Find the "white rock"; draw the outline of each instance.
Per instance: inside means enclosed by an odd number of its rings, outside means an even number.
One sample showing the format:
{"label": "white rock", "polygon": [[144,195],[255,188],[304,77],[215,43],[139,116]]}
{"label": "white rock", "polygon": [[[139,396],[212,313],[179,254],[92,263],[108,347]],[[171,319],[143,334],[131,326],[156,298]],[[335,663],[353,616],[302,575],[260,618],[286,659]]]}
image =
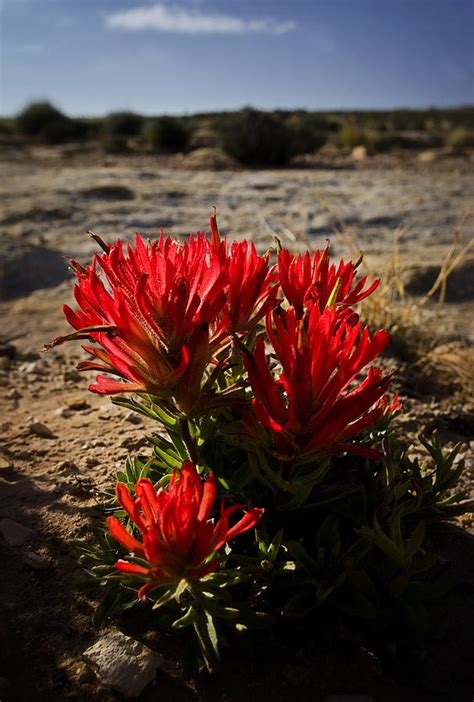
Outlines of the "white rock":
{"label": "white rock", "polygon": [[117,631],[106,634],[102,637],[92,646],[85,651],[83,655],[89,662],[96,666],[101,680],[125,696],[131,698],[139,696],[142,691],[155,677],[157,668],[163,664],[164,660],[161,654],[150,650],[139,642]]}
{"label": "white rock", "polygon": [[0,521],[0,530],[2,533],[4,538],[9,545],[14,547],[23,545],[33,533],[33,530],[18,523],[8,518],[5,518]]}

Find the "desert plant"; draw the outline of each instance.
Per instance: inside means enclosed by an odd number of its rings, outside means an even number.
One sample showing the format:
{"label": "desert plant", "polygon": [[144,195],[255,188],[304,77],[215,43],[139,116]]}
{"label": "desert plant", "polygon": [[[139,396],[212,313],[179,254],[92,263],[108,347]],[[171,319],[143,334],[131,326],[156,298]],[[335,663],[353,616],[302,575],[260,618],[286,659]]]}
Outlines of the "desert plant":
{"label": "desert plant", "polygon": [[365,136],[359,128],[346,122],[341,124],[339,131],[333,138],[333,143],[343,148],[351,149],[358,145],[365,144]]}
{"label": "desert plant", "polygon": [[457,127],[450,131],[446,138],[446,145],[457,152],[461,152],[470,147],[474,147],[474,132],[470,131],[464,127]]}
{"label": "desert plant", "polygon": [[286,120],[286,127],[288,128],[291,140],[291,150],[295,155],[313,152],[325,144],[328,139],[329,134],[326,121],[306,113],[295,113]]}
{"label": "desert plant", "polygon": [[178,119],[173,117],[164,116],[153,120],[147,124],[144,130],[144,137],[146,141],[154,150],[164,152],[175,152],[184,150],[187,146],[189,139],[189,132],[182,122]]}
{"label": "desert plant", "polygon": [[52,125],[56,125],[56,129],[60,129],[69,123],[69,118],[49,102],[45,101],[41,102],[34,102],[25,107],[16,117],[15,121],[18,132],[22,135],[30,137],[39,137]]}
{"label": "desert plant", "polygon": [[265,166],[280,165],[286,164],[294,153],[292,145],[290,132],[282,120],[271,114],[251,109],[245,109],[239,112],[229,115],[223,118],[218,126],[221,143],[224,151],[241,163],[247,165],[261,165]]}
{"label": "desert plant", "polygon": [[135,113],[128,111],[112,112],[105,118],[104,125],[104,131],[107,137],[111,138],[118,137],[133,137],[140,134],[143,124],[143,117]]}
{"label": "desert plant", "polygon": [[89,389],[157,422],[160,430],[149,435],[150,455],[127,461],[115,487],[107,491],[110,536],[100,536],[98,545],[79,544],[90,574],[105,592],[98,619],[148,601],[158,613],[163,628],[195,631],[196,659],[211,672],[218,668],[220,636],[287,617],[316,616],[321,608],[339,612],[346,627],[358,622],[357,631],[394,631],[399,625],[425,627],[432,602],[446,588],[437,577],[438,556],[430,525],[474,507],[455,489],[464,465],[456,460],[460,447],[445,453],[437,436],[421,441],[432,459],[425,465],[402,449],[392,421],[402,409],[397,395],[389,395],[391,374],[373,364],[390,342],[385,329],[371,333],[353,307],[368,300],[379,286],[379,279],[356,278],[360,261],[331,263],[328,249],[294,255],[277,241],[277,260],[273,266],[268,252],[262,256],[247,241],[228,243],[220,237],[215,215],[211,216],[211,237],[198,233],[182,244],[162,235],[158,241],[145,243],[138,234],[134,245],[124,248],[120,240],[111,246],[93,234],[102,251],[86,269],[75,261],[77,310],[65,305],[64,313],[74,332],[53,340],[51,346],[86,338],[92,343],[83,347],[91,358],[79,364],[78,370],[100,372]]}
{"label": "desert plant", "polygon": [[87,135],[87,127],[82,121],[71,119],[61,119],[59,120],[49,122],[42,130],[40,134],[41,140],[48,144],[58,144],[70,141],[83,140]]}

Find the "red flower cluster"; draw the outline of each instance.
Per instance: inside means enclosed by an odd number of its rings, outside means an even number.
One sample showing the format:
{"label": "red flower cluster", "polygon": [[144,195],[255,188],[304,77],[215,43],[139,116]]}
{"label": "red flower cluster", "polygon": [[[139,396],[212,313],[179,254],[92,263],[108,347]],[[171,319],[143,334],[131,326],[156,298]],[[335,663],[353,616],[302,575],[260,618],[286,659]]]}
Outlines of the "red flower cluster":
{"label": "red flower cluster", "polygon": [[[243,339],[266,315],[268,335],[283,370],[277,381],[268,369],[263,337],[258,342],[254,355],[246,354],[245,362],[254,395],[254,430],[276,455],[287,458],[310,453],[327,453],[337,450],[360,450],[348,442],[383,413],[382,399],[390,380],[371,368],[363,382],[353,389],[348,388],[359,372],[383,350],[388,342],[387,332],[377,332],[371,339],[352,308],[376,289],[378,280],[367,286],[366,276],[355,282],[357,264],[341,261],[337,266],[329,263],[328,249],[296,256],[283,249],[279,252],[277,266],[269,267],[268,256],[260,256],[248,241],[228,243],[220,238],[214,215],[211,219],[212,239],[199,233],[182,244],[162,235],[157,242],[145,244],[138,234],[134,245],[124,248],[120,239],[112,247],[100,242],[104,250],[86,270],[72,261],[78,280],[74,291],[79,310],[64,307],[66,318],[77,332],[54,340],[52,345],[76,338],[91,338],[97,345],[83,347],[94,359],[78,365],[81,370],[100,370],[120,377],[117,381],[100,374],[89,389],[97,393],[112,394],[128,392],[147,393],[160,398],[173,398],[181,411],[188,414],[199,400],[204,372],[234,334]],[[287,311],[278,308],[280,287],[290,307]]]}
{"label": "red flower cluster", "polygon": [[304,310],[317,303],[321,311],[331,302],[333,306],[344,307],[355,305],[370,295],[378,287],[380,280],[376,279],[365,291],[367,276],[363,277],[353,286],[357,266],[351,261],[346,263],[341,259],[337,267],[333,264],[329,265],[328,247],[322,251],[317,250],[311,259],[309,252],[295,256],[286,249],[281,249],[278,258],[279,281],[284,294],[289,303],[294,307],[300,317]]}
{"label": "red flower cluster", "polygon": [[222,502],[219,519],[214,523],[210,518],[216,495],[216,482],[212,472],[204,483],[200,477],[191,461],[185,461],[179,474],[175,471],[168,487],[156,491],[150,481],[145,479],[139,480],[135,487],[137,499],[133,499],[125,485],[118,483],[116,490],[117,499],[132,521],[142,534],[142,541],[138,540],[128,532],[116,517],[109,517],[108,526],[111,533],[129,551],[149,562],[147,567],[120,559],[115,565],[118,570],[146,578],[147,582],[139,591],[139,599],[145,598],[147,592],[160,585],[186,579],[193,580],[215,571],[218,564],[216,553],[224,544],[256,525],[263,513],[263,509],[252,508],[233,526],[229,528],[229,517],[243,506],[238,504],[225,509]]}
{"label": "red flower cluster", "polygon": [[[76,311],[65,305],[64,314],[77,333],[53,340],[52,345],[79,338],[93,339],[100,347],[83,347],[95,360],[79,364],[79,370],[97,370],[111,373],[122,378],[119,382],[100,375],[88,389],[101,394],[115,394],[127,392],[148,393],[160,397],[174,397],[182,412],[190,412],[199,395],[203,374],[218,346],[228,340],[230,332],[248,332],[276,302],[275,272],[269,270],[267,258],[258,256],[252,245],[248,256],[248,242],[233,245],[228,255],[225,243],[215,240],[213,246],[200,232],[182,245],[162,234],[157,242],[147,244],[137,235],[134,247],[128,246],[125,254],[121,240],[94,258],[92,266],[85,269],[72,261],[78,281],[73,292],[80,309]],[[100,276],[98,268],[103,272],[105,283]]]}
{"label": "red flower cluster", "polygon": [[342,451],[372,455],[373,451],[350,443],[351,439],[383,415],[386,402],[381,400],[389,385],[390,377],[383,377],[380,371],[370,367],[364,380],[351,390],[349,386],[362,369],[382,352],[390,340],[386,331],[378,331],[370,338],[367,328],[327,308],[322,313],[316,304],[301,321],[294,308],[276,311],[267,317],[267,332],[282,368],[281,374],[277,380],[268,369],[263,335],[258,340],[254,355],[245,354],[244,360],[254,394],[253,405],[254,417],[246,419],[252,431],[273,454],[280,458],[289,460],[295,457],[310,454],[327,454]]}

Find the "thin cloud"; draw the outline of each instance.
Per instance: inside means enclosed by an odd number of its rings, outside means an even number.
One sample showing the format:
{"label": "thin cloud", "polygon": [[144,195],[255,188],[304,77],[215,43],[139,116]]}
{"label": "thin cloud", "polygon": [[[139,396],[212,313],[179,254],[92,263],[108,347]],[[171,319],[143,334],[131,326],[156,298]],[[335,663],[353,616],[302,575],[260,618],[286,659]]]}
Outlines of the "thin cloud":
{"label": "thin cloud", "polygon": [[297,25],[292,20],[280,21],[273,18],[245,19],[231,15],[215,14],[205,14],[199,11],[190,9],[177,9],[158,4],[151,6],[143,7],[112,13],[105,18],[106,26],[111,29],[122,29],[131,31],[148,30],[155,30],[172,33],[193,34],[216,34],[241,35],[249,33],[260,34],[281,35],[294,29]]}

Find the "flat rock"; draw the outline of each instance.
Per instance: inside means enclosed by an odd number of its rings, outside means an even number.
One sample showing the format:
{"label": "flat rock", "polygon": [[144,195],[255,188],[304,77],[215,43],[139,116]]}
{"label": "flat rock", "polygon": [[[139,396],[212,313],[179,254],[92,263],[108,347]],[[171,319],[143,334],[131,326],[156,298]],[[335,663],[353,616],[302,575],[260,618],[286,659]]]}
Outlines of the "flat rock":
{"label": "flat rock", "polygon": [[46,425],[36,420],[34,420],[29,423],[28,428],[29,432],[41,437],[46,438],[50,438],[54,436],[52,430]]}
{"label": "flat rock", "polygon": [[142,691],[155,677],[156,671],[164,662],[163,656],[159,653],[152,651],[139,642],[115,630],[100,638],[95,644],[84,651],[84,657],[97,668],[99,676],[104,683],[109,685],[126,697],[131,698],[138,697]]}
{"label": "flat rock", "polygon": [[124,422],[128,422],[135,425],[140,425],[142,424],[142,420],[140,416],[135,412],[134,411],[130,411],[124,416],[123,420]]}
{"label": "flat rock", "polygon": [[11,470],[13,467],[13,462],[9,459],[2,455],[0,455],[0,471],[5,470]]}
{"label": "flat rock", "polygon": [[66,399],[65,404],[68,410],[78,411],[84,410],[90,408],[90,404],[84,399],[82,395],[74,396]]}
{"label": "flat rock", "polygon": [[24,555],[23,559],[24,563],[34,570],[39,571],[49,569],[52,565],[51,559],[46,556],[36,553],[32,551],[27,551]]}
{"label": "flat rock", "polygon": [[136,197],[134,191],[125,186],[113,185],[99,185],[99,186],[88,188],[83,190],[78,194],[82,197],[86,199],[111,200],[132,200]]}
{"label": "flat rock", "polygon": [[4,538],[9,545],[14,547],[21,546],[28,540],[33,533],[33,530],[18,523],[8,518],[5,518],[0,521],[0,530]]}

